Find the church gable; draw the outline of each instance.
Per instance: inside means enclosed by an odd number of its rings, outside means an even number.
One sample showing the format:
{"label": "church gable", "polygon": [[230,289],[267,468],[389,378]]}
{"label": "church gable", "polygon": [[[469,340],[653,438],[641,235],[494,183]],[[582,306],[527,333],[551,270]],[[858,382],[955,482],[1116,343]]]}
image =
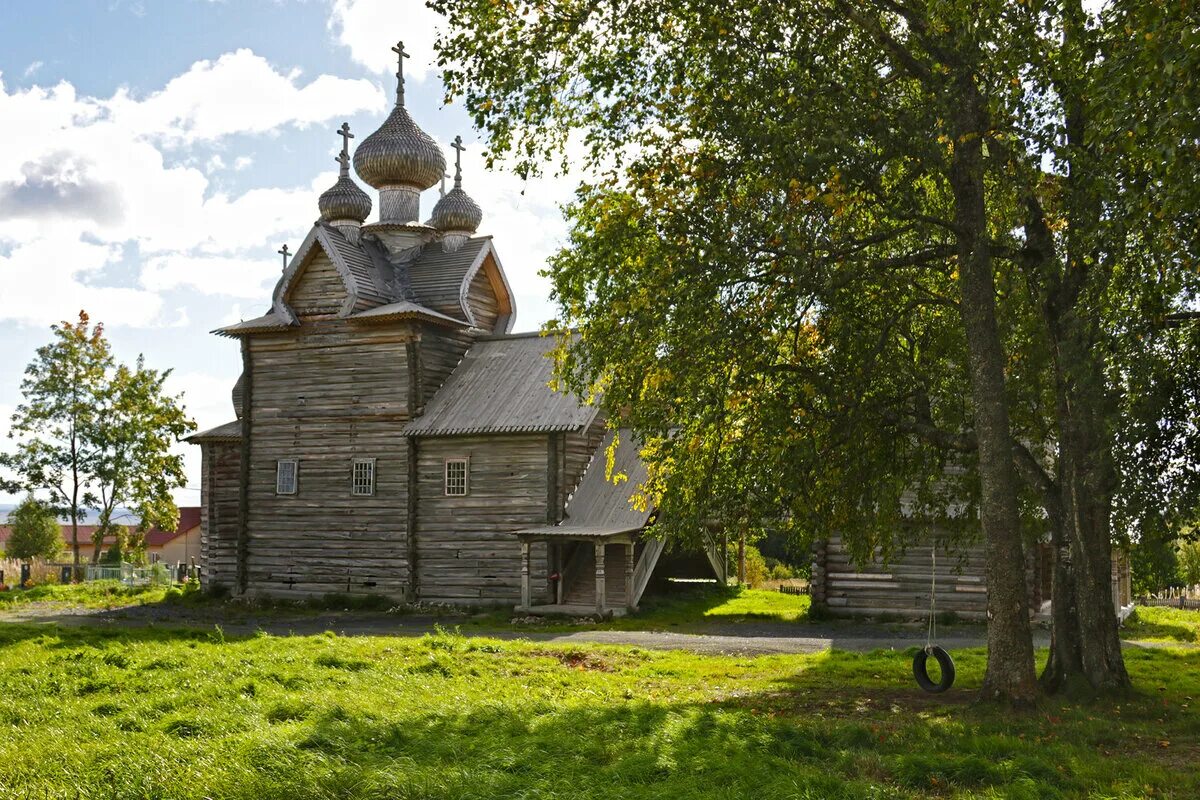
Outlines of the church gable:
{"label": "church gable", "polygon": [[493,283],[493,278],[489,273],[489,268],[495,271],[494,260],[489,256],[484,265],[471,280],[467,292],[467,302],[476,326],[490,332],[504,333],[504,330],[496,331],[497,323],[504,312]]}
{"label": "church gable", "polygon": [[298,317],[306,317],[336,314],[341,311],[348,298],[348,289],[328,254],[322,248],[315,248],[293,280],[293,286],[284,299]]}

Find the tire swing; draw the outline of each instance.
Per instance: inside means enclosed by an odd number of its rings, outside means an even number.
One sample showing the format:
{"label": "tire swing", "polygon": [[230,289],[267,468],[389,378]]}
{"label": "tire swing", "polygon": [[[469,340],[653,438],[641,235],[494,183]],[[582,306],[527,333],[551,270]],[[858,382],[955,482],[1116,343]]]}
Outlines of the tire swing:
{"label": "tire swing", "polygon": [[[915,654],[912,667],[914,676],[921,689],[930,693],[941,693],[951,688],[956,676],[954,663],[949,653],[940,646],[933,644],[936,634],[935,607],[936,585],[936,546],[931,549],[932,576],[929,620],[926,646]],[[927,665],[930,657],[936,659],[940,672],[940,680],[935,682],[928,676]]]}

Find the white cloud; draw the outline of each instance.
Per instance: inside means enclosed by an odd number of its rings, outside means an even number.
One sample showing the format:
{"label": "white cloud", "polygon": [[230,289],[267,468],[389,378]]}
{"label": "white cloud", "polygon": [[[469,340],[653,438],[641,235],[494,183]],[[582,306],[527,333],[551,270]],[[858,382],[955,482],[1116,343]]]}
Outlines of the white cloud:
{"label": "white cloud", "polygon": [[35,60],[28,65],[23,72],[23,76],[27,78],[32,76],[44,66],[44,62],[40,60]]}
{"label": "white cloud", "polygon": [[80,309],[86,309],[93,318],[111,325],[149,326],[157,324],[162,306],[161,298],[155,293],[138,289],[94,285],[89,282],[99,277],[106,265],[120,258],[120,248],[114,245],[91,243],[77,237],[39,238],[16,244],[7,257],[0,255],[0,277],[5,287],[0,313],[5,319],[39,325],[74,317]]}
{"label": "white cloud", "polygon": [[328,26],[335,34],[339,43],[347,47],[353,60],[380,74],[392,74],[396,72],[397,59],[391,49],[399,40],[403,40],[405,49],[411,56],[405,63],[405,76],[421,82],[435,67],[434,44],[441,17],[425,6],[424,0],[334,0]]}
{"label": "white cloud", "polygon": [[147,291],[156,292],[185,287],[204,293],[265,301],[280,272],[280,264],[275,258],[258,258],[172,254],[153,257],[145,262],[140,279],[141,284]]}
{"label": "white cloud", "polygon": [[[0,245],[13,248],[0,262],[0,278],[6,287],[0,319],[42,325],[72,314],[83,304],[115,325],[159,325],[162,303],[156,292],[192,284],[164,263],[184,263],[199,276],[211,271],[226,277],[235,263],[250,264],[246,250],[301,237],[316,213],[316,195],[334,179],[329,171],[303,186],[252,189],[236,195],[213,191],[206,173],[228,167],[219,154],[199,168],[196,157],[169,164],[163,152],[216,141],[235,132],[266,134],[386,107],[385,96],[369,80],[346,80],[324,75],[304,83],[296,72],[281,73],[247,49],[209,61],[201,61],[143,100],[122,89],[109,99],[80,96],[70,83],[8,91],[0,78],[0,118],[22,121],[6,129],[4,150],[0,150]],[[88,283],[132,245],[147,259],[141,288],[98,288]],[[228,283],[234,296],[244,292],[256,274],[252,269]],[[233,169],[245,169],[252,161],[240,156]],[[204,258],[216,258],[207,269]]]}
{"label": "white cloud", "polygon": [[241,171],[253,165],[253,158],[246,156],[239,156],[234,160],[233,169],[236,171]]}
{"label": "white cloud", "polygon": [[285,125],[304,126],[330,118],[330,109],[346,114],[383,108],[378,88],[369,81],[321,75],[305,85],[298,85],[299,72],[279,73],[264,58],[245,48],[221,56],[215,61],[198,61],[184,74],[174,78],[161,90],[140,100],[123,89],[103,104],[115,125],[127,131],[160,137],[173,144],[211,141],[230,134],[259,134],[274,131]]}

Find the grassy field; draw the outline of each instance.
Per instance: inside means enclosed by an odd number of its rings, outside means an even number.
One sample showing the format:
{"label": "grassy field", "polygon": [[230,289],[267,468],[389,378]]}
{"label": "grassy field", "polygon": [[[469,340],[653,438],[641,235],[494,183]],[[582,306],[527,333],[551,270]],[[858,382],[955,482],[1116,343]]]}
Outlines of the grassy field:
{"label": "grassy field", "polygon": [[907,653],[731,658],[601,647],[570,649],[439,634],[421,639],[312,637],[226,639],[220,632],[121,631],[0,625],[0,796],[49,798],[632,798],[702,796],[709,798],[1083,798],[1200,797],[1200,720],[1193,700],[1200,691],[1200,651],[1133,650],[1127,658],[1141,690],[1130,697],[1078,705],[1055,699],[1022,716],[970,704],[984,664],[979,651],[958,651],[959,686],[945,697],[921,695],[911,683]]}
{"label": "grassy field", "polygon": [[[32,603],[50,603],[91,608],[106,608],[162,602],[171,590],[163,586],[128,587],[115,579],[74,584],[41,584],[28,589],[15,588],[0,593],[0,610],[15,608]],[[178,589],[172,594],[180,594]]]}
{"label": "grassy field", "polygon": [[1137,607],[1126,621],[1123,630],[1123,637],[1137,640],[1192,643],[1200,642],[1200,611],[1161,607]]}

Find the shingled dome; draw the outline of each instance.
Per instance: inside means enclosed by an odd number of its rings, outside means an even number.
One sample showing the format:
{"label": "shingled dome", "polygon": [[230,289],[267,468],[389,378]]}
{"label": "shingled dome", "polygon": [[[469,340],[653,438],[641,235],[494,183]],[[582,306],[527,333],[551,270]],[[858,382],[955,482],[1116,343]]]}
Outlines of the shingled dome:
{"label": "shingled dome", "polygon": [[462,231],[474,234],[483,218],[481,208],[457,185],[440,199],[433,209],[431,220],[432,225],[442,231]]}
{"label": "shingled dome", "polygon": [[349,157],[344,152],[337,160],[341,165],[339,178],[333,186],[320,195],[318,203],[321,219],[327,222],[333,222],[339,220],[353,220],[360,223],[366,220],[372,209],[372,200],[353,180],[349,174]]}
{"label": "shingled dome", "polygon": [[404,107],[398,104],[380,128],[363,140],[354,153],[354,168],[364,181],[377,189],[392,186],[410,186],[423,190],[433,187],[445,172],[446,166],[445,158],[435,141],[417,126]]}

